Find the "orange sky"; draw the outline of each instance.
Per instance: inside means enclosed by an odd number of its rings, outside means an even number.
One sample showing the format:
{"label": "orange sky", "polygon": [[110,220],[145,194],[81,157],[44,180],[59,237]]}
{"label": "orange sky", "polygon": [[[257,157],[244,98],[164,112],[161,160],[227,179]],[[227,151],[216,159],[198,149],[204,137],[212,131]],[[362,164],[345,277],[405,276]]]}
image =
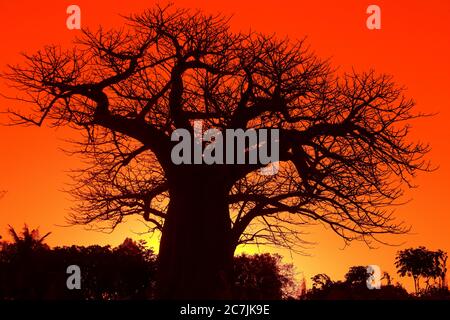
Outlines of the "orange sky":
{"label": "orange sky", "polygon": [[[285,261],[294,263],[307,279],[316,273],[325,272],[335,279],[341,279],[350,265],[376,264],[395,275],[394,262],[395,251],[405,247],[424,245],[432,249],[440,248],[450,252],[450,237],[448,233],[450,222],[449,198],[450,192],[450,151],[448,147],[450,111],[450,0],[358,1],[354,0],[328,1],[310,1],[295,0],[275,1],[263,0],[191,1],[178,1],[174,3],[181,7],[201,8],[208,12],[221,12],[234,15],[231,24],[235,30],[254,30],[297,38],[307,37],[312,49],[321,57],[331,57],[334,65],[345,71],[354,66],[358,71],[373,68],[377,71],[394,75],[396,82],[408,88],[408,95],[414,98],[420,111],[439,112],[438,116],[417,121],[414,125],[413,135],[417,139],[431,143],[433,149],[430,155],[431,160],[441,167],[435,173],[420,175],[417,181],[421,188],[408,193],[413,201],[397,210],[397,216],[412,226],[412,234],[385,239],[401,245],[397,247],[381,246],[377,249],[369,249],[363,244],[356,243],[344,249],[342,241],[330,231],[317,227],[310,228],[306,240],[317,242],[316,246],[308,252],[310,256],[290,255],[284,251]],[[110,234],[87,231],[80,227],[60,227],[71,204],[68,195],[60,191],[69,180],[66,171],[79,165],[79,159],[66,155],[58,149],[67,146],[63,140],[73,134],[67,129],[8,127],[0,126],[0,188],[9,191],[0,202],[0,234],[5,235],[7,223],[19,227],[25,222],[32,227],[40,226],[41,230],[54,232],[47,241],[51,245],[76,244],[117,244],[127,237],[146,230],[141,223],[133,219]],[[121,24],[120,14],[138,12],[154,3],[150,0],[90,0],[64,0],[14,1],[0,0],[0,70],[5,70],[6,63],[20,62],[19,51],[32,52],[48,43],[68,45],[78,32],[68,30],[65,23],[67,6],[75,3],[82,8],[82,27],[112,26]],[[366,27],[366,7],[371,4],[380,5],[382,12],[382,30],[369,31]],[[13,102],[0,98],[0,110],[6,109]],[[0,82],[0,92],[8,92],[3,82]],[[0,121],[4,122],[5,117],[0,115]]]}

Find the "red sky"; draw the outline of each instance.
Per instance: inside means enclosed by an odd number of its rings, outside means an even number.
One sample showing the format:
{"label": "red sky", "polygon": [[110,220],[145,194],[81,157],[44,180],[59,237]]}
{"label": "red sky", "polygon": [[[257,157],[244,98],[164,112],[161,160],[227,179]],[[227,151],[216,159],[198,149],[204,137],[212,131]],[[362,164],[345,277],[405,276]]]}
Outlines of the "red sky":
{"label": "red sky", "polygon": [[[369,249],[363,244],[356,243],[344,249],[342,241],[330,231],[320,227],[310,228],[306,240],[317,242],[316,246],[308,252],[311,256],[290,255],[284,251],[285,261],[294,263],[307,279],[316,273],[326,272],[335,279],[341,279],[350,265],[376,264],[395,275],[393,263],[396,251],[402,248],[421,245],[434,249],[450,250],[449,226],[450,162],[449,138],[450,102],[450,2],[445,0],[345,1],[271,1],[265,0],[189,1],[174,1],[177,6],[203,9],[207,12],[233,14],[231,25],[236,30],[252,30],[297,38],[307,37],[312,49],[321,57],[330,58],[334,65],[345,71],[353,67],[359,70],[375,69],[378,73],[394,74],[396,82],[408,88],[407,94],[415,99],[418,111],[438,112],[437,116],[416,121],[413,125],[413,138],[431,143],[432,149],[429,157],[439,168],[435,173],[420,175],[416,181],[420,187],[408,194],[412,201],[397,210],[397,217],[412,226],[412,234],[385,239],[400,245],[393,247],[380,245],[378,249]],[[141,223],[135,220],[130,221],[111,234],[104,234],[85,230],[81,227],[60,227],[71,204],[69,196],[61,191],[69,180],[66,171],[79,165],[79,159],[66,155],[58,149],[68,146],[63,140],[74,134],[66,129],[8,127],[0,126],[0,188],[9,191],[0,202],[0,234],[5,235],[8,223],[19,228],[25,221],[32,227],[40,226],[41,230],[54,232],[48,240],[49,245],[107,243],[116,245],[126,237],[145,230]],[[119,26],[123,19],[118,15],[138,12],[152,5],[155,1],[129,0],[65,1],[61,0],[13,1],[0,0],[0,70],[5,70],[5,64],[20,62],[19,52],[32,52],[49,43],[68,45],[79,32],[66,29],[66,7],[72,3],[81,7],[82,27]],[[382,14],[382,30],[368,30],[366,26],[366,8],[371,4],[379,4]],[[0,107],[2,111],[15,103],[0,97]],[[0,81],[0,92],[10,92]],[[279,251],[272,248],[260,248],[264,250]],[[5,117],[0,115],[0,121],[5,122]],[[247,246],[246,251],[256,251]]]}

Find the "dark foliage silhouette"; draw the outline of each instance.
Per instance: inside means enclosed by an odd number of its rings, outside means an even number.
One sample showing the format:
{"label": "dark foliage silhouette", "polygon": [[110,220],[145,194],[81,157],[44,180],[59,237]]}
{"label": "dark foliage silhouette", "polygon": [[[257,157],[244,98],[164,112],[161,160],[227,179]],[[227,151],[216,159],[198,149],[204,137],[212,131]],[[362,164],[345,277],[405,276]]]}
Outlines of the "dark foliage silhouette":
{"label": "dark foliage silhouette", "polygon": [[[127,238],[121,245],[115,248],[97,246],[81,247],[77,246],[58,248],[53,249],[53,257],[56,265],[60,266],[58,270],[64,269],[71,264],[79,265],[82,270],[82,293],[84,299],[92,299],[96,300],[107,299],[117,300],[130,299],[144,299],[153,298],[154,292],[156,272],[156,257],[151,250],[147,249],[140,243],[136,243]],[[67,275],[58,273],[64,277],[58,282],[64,286],[60,289],[67,291],[65,287],[65,280]]]}
{"label": "dark foliage silhouette", "polygon": [[[72,246],[51,248],[43,242],[50,233],[42,237],[37,230],[30,230],[26,225],[20,234],[10,227],[12,242],[0,241],[0,300],[44,299],[87,300],[110,300],[155,299],[157,295],[156,287],[158,259],[151,249],[147,249],[144,242],[136,242],[127,238],[118,247],[102,246]],[[261,254],[235,256],[233,262],[233,279],[229,287],[231,298],[239,300],[271,300],[292,299],[315,300],[349,300],[450,299],[450,293],[446,285],[445,276],[439,272],[442,282],[436,278],[434,284],[428,281],[429,287],[411,295],[397,282],[394,286],[392,277],[385,272],[383,276],[381,290],[369,290],[366,285],[367,273],[367,266],[351,266],[344,277],[344,281],[333,281],[327,274],[318,274],[311,278],[313,287],[307,291],[296,279],[293,265],[282,263],[281,255]],[[66,267],[75,264],[81,268],[81,290],[68,290],[66,284],[67,276]],[[422,247],[414,249],[407,249],[400,252],[420,252],[422,258],[424,250],[437,256],[445,258],[443,251],[429,251]],[[432,268],[443,270],[440,263]]]}
{"label": "dark foliage silhouette", "polygon": [[[447,268],[446,266],[448,257],[447,253],[441,250],[433,251],[423,247],[416,248],[411,248],[399,251],[396,258],[396,265],[398,274],[403,277],[406,276],[412,277],[414,282],[414,286],[416,294],[423,294],[432,289],[442,289],[447,290],[446,277]],[[421,288],[420,280],[424,280],[425,287]]]}
{"label": "dark foliage silhouette", "polygon": [[327,288],[333,284],[333,282],[330,277],[326,274],[321,273],[323,274],[318,274],[312,277],[312,279],[311,277],[313,290],[322,290]]}
{"label": "dark foliage silhouette", "polygon": [[328,275],[324,274],[319,274],[311,278],[312,282],[312,289],[307,292],[305,299],[312,300],[398,300],[409,299],[410,297],[408,293],[400,284],[392,285],[390,276],[388,281],[386,277],[386,284],[382,285],[380,289],[369,290],[366,285],[366,280],[368,275],[366,266],[352,266],[345,276],[345,281],[332,281]]}
{"label": "dark foliage silhouette", "polygon": [[40,237],[37,229],[30,230],[25,224],[21,233],[19,233],[10,226],[9,230],[14,242],[10,244],[5,242],[1,243],[0,264],[0,293],[3,298],[7,298],[11,296],[17,297],[21,299],[31,299],[43,295],[42,288],[44,288],[48,278],[42,276],[47,273],[47,266],[46,264],[49,247],[43,243],[45,239],[50,233]]}
{"label": "dark foliage silhouette", "polygon": [[[32,111],[10,110],[14,123],[59,126],[68,125],[83,131],[77,151],[91,163],[73,175],[77,184],[72,192],[80,204],[71,216],[74,223],[96,223],[100,227],[114,228],[125,216],[140,214],[151,224],[151,228],[162,232],[159,259],[158,296],[162,298],[226,298],[232,278],[233,255],[237,244],[253,242],[298,248],[302,247],[301,226],[321,222],[347,241],[362,240],[370,244],[381,233],[403,233],[405,228],[391,216],[390,206],[401,197],[403,186],[411,186],[415,172],[429,168],[423,158],[428,146],[410,142],[408,121],[421,115],[413,112],[414,104],[389,77],[372,72],[338,75],[330,65],[310,52],[302,41],[290,41],[256,33],[232,33],[227,18],[168,7],[156,7],[141,14],[129,16],[123,29],[86,31],[70,50],[49,46],[31,55],[26,55],[24,65],[12,66],[3,76],[24,95],[18,99],[32,103]],[[266,177],[256,173],[265,165],[175,165],[170,157],[173,144],[169,136],[176,129],[183,128],[192,133],[194,119],[204,120],[204,129],[247,129],[275,128],[280,130],[280,173]]]}
{"label": "dark foliage silhouette", "polygon": [[238,256],[234,258],[234,281],[232,298],[243,300],[277,300],[291,298],[295,297],[297,289],[292,265],[281,264],[281,256],[277,255],[271,255],[266,253],[252,256],[245,255]]}
{"label": "dark foliage silhouette", "polygon": [[[127,239],[119,246],[115,248],[96,246],[90,246],[86,247],[78,246],[50,248],[34,237],[32,246],[28,245],[30,241],[24,241],[30,234],[26,227],[23,237],[12,243],[3,242],[0,253],[0,298],[5,299],[88,299],[136,299],[153,298],[156,273],[156,257],[151,250],[145,248],[142,243],[137,243]],[[68,290],[66,286],[66,267],[74,264],[80,266],[82,273],[82,290]]]}
{"label": "dark foliage silhouette", "polygon": [[[0,299],[13,300],[21,299],[110,300],[155,299],[156,287],[157,260],[152,250],[146,248],[143,242],[137,242],[127,239],[120,245],[116,247],[94,245],[86,247],[80,246],[58,247],[52,249],[43,243],[44,237],[40,237],[37,230],[30,231],[26,226],[20,236],[11,228],[14,242],[0,242]],[[292,265],[283,264],[279,255],[261,254],[259,255],[242,255],[234,258],[233,282],[229,287],[233,298],[241,300],[278,300],[295,296],[295,283]],[[66,268],[70,265],[78,265],[82,272],[81,290],[68,290],[66,284],[67,275]]]}
{"label": "dark foliage silhouette", "polygon": [[369,275],[368,276],[367,267],[365,266],[352,266],[348,271],[345,276],[345,281],[348,285],[358,287],[362,286],[366,286],[366,281]]}

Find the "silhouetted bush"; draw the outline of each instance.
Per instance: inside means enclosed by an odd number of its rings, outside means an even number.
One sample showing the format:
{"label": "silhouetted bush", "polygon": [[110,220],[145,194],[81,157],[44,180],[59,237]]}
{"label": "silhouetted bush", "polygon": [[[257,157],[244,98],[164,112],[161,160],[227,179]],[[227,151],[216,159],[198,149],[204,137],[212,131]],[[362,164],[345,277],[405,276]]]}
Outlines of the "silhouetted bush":
{"label": "silhouetted bush", "polygon": [[[70,246],[51,248],[43,242],[48,235],[40,236],[38,230],[29,230],[26,225],[20,234],[10,227],[13,242],[0,242],[0,299],[8,300],[27,299],[108,300],[154,299],[156,291],[157,257],[152,250],[146,247],[144,242],[136,242],[127,238],[123,243],[116,247],[94,245],[90,246]],[[283,264],[281,255],[261,254],[236,256],[234,260],[233,277],[229,287],[234,299],[243,300],[269,300],[292,299],[321,300],[360,300],[437,299],[450,299],[450,294],[446,285],[446,253],[441,251],[428,251],[421,247],[416,250],[410,249],[403,251],[401,265],[405,275],[427,276],[427,287],[411,295],[399,284],[392,285],[390,276],[384,272],[381,289],[368,290],[366,282],[368,275],[366,266],[353,266],[347,271],[344,281],[333,281],[327,274],[318,274],[312,277],[312,288],[300,297],[300,285],[296,283],[293,264]],[[81,270],[81,290],[69,290],[65,282],[69,276],[66,272],[68,265],[78,265]],[[425,260],[429,262],[422,265],[418,262]]]}
{"label": "silhouetted bush", "polygon": [[[91,246],[71,246],[50,248],[42,242],[48,234],[41,238],[36,230],[30,231],[26,226],[20,236],[11,228],[14,241],[10,243],[0,242],[0,299],[12,300],[17,299],[52,299],[113,300],[136,299],[153,299],[155,295],[155,288],[157,268],[157,257],[152,250],[145,247],[145,243],[127,239],[117,247],[95,245]],[[280,255],[261,254],[259,255],[242,255],[235,258],[233,281],[231,288],[235,299],[280,299],[292,296],[295,292],[295,284],[292,265],[282,264]],[[66,285],[66,281],[69,276],[66,272],[68,265],[78,265],[81,270],[81,290],[69,290]]]}
{"label": "silhouetted bush", "polygon": [[[156,257],[151,249],[145,248],[144,244],[127,238],[122,244],[115,248],[97,245],[85,247],[81,246],[59,247],[52,249],[34,239],[27,239],[28,229],[24,228],[23,238],[18,238],[12,243],[2,243],[0,254],[0,298],[5,299],[135,299],[153,298],[156,270]],[[78,265],[81,269],[81,290],[68,290],[66,284],[67,276],[66,270],[69,265]]]}
{"label": "silhouetted bush", "polygon": [[345,276],[345,281],[332,281],[328,275],[324,274],[319,274],[311,278],[313,282],[312,289],[307,292],[305,299],[310,300],[398,300],[409,299],[410,297],[407,291],[399,284],[394,285],[390,284],[390,277],[388,277],[389,284],[385,285],[382,285],[380,289],[368,289],[366,282],[368,275],[366,266],[354,266],[349,268],[349,270]]}
{"label": "silhouetted bush", "polygon": [[289,298],[295,295],[296,287],[294,277],[293,266],[289,264],[283,264],[279,255],[272,255],[265,253],[266,254],[244,255],[235,257],[234,262],[234,275],[233,298],[243,300],[279,300],[283,298]]}

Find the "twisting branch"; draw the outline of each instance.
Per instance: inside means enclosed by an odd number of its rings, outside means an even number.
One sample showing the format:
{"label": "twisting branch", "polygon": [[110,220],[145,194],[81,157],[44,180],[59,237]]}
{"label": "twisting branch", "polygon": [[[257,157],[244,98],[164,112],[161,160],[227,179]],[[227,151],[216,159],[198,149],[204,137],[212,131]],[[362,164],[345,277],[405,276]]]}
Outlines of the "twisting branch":
{"label": "twisting branch", "polygon": [[16,99],[33,104],[31,112],[10,111],[18,123],[61,125],[68,124],[84,131],[83,140],[77,141],[78,153],[87,159],[86,166],[74,172],[75,186],[71,191],[78,202],[70,221],[77,223],[105,222],[112,229],[128,215],[140,214],[158,229],[163,227],[169,201],[174,166],[170,159],[171,146],[170,136],[177,127],[192,130],[192,120],[203,119],[204,129],[249,129],[274,128],[280,130],[280,172],[273,176],[261,176],[255,173],[262,165],[216,165],[207,171],[223,178],[227,190],[234,243],[273,243],[290,247],[301,244],[302,226],[317,223],[327,225],[346,241],[361,240],[370,243],[378,234],[406,232],[407,228],[395,221],[391,208],[401,202],[404,186],[412,187],[416,172],[432,170],[424,158],[430,147],[409,141],[410,122],[424,115],[414,113],[414,104],[394,82],[391,77],[370,72],[339,75],[324,61],[312,54],[303,41],[292,41],[255,33],[233,33],[229,27],[229,18],[158,6],[141,14],[128,16],[126,26],[120,30],[84,31],[73,50],[65,51],[57,47],[47,47],[33,55],[25,55],[25,64],[11,67],[4,76],[22,95]]}

